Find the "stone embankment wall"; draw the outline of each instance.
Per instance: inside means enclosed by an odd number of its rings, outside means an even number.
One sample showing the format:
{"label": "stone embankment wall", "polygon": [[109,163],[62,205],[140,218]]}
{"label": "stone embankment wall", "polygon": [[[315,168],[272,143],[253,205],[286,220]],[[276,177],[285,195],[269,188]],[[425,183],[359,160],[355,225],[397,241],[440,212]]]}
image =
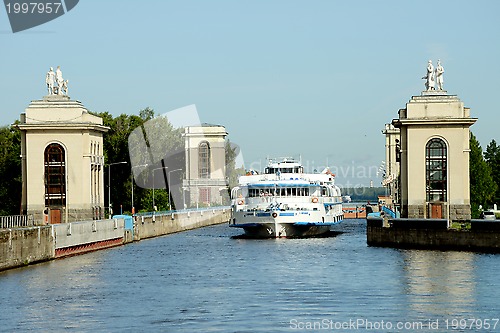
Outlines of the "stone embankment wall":
{"label": "stone embankment wall", "polygon": [[400,248],[413,248],[447,250],[459,250],[489,252],[500,252],[500,221],[494,222],[486,222],[482,220],[471,220],[471,230],[459,230],[447,229],[447,220],[419,219],[399,219],[389,220],[390,227],[383,225],[383,218],[367,218],[367,244],[370,246],[376,246]]}
{"label": "stone embankment wall", "polygon": [[128,228],[123,218],[118,218],[106,220],[76,222],[24,228],[0,229],[0,270],[13,268],[39,262],[111,247],[146,238],[154,237],[201,227],[228,222],[230,218],[230,209],[226,207],[212,209],[170,213],[164,214],[136,216],[136,219],[132,227]]}
{"label": "stone embankment wall", "polygon": [[124,219],[109,219],[107,220],[97,220],[91,221],[73,222],[65,224],[58,224],[52,225],[53,231],[53,235],[55,239],[55,257],[57,258],[69,255],[73,255],[109,247],[123,244],[125,232],[124,225]]}
{"label": "stone embankment wall", "polygon": [[52,259],[55,254],[54,238],[52,236],[52,230],[51,226],[34,227],[9,229],[0,229],[0,270],[21,266]]}
{"label": "stone embankment wall", "polygon": [[136,216],[136,220],[134,226],[134,240],[136,241],[142,239],[154,237],[188,230],[206,226],[224,223],[229,221],[231,213],[230,208],[223,208],[221,209],[197,210],[181,212],[176,212],[154,215],[148,215]]}

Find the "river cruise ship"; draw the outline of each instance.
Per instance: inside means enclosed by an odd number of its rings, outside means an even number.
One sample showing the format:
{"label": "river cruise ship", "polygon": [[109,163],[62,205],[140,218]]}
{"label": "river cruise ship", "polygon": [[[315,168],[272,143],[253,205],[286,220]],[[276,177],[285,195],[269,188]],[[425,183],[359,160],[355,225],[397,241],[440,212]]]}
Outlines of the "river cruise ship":
{"label": "river cruise ship", "polygon": [[250,173],[239,178],[239,185],[231,190],[232,208],[232,214],[229,226],[244,229],[246,235],[259,238],[302,237],[315,236],[329,232],[331,226],[342,221],[343,217],[341,190],[334,184],[335,176],[328,168],[319,173],[305,173],[301,163],[291,158],[286,158],[278,160],[270,160],[264,174]]}

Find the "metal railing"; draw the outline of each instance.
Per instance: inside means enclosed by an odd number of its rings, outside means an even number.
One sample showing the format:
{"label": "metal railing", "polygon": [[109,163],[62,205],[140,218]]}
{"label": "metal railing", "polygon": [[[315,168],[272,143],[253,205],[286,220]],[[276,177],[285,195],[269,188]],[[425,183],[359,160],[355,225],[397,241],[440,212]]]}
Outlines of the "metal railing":
{"label": "metal railing", "polygon": [[34,219],[33,215],[13,215],[9,216],[0,216],[0,229],[9,228],[29,227],[34,226]]}
{"label": "metal railing", "polygon": [[211,206],[213,207],[208,207],[192,208],[176,210],[165,211],[147,212],[137,213],[134,215],[138,216],[167,215],[174,213],[196,212],[207,211],[216,211],[228,209],[231,209],[231,206]]}

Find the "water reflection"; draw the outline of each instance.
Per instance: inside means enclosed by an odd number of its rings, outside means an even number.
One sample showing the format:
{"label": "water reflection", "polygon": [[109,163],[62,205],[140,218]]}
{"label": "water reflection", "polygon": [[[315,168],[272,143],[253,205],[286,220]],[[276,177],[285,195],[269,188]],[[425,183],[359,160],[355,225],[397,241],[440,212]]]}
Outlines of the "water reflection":
{"label": "water reflection", "polygon": [[[78,329],[83,320],[92,320],[96,302],[100,301],[96,291],[102,288],[101,272],[103,264],[99,261],[99,257],[97,253],[64,259],[64,264],[59,260],[7,272],[6,276],[18,275],[20,279],[11,279],[11,288],[17,292],[17,298],[11,300],[15,303],[19,300],[24,300],[22,307],[24,320],[18,323],[19,329],[40,328],[45,327],[47,321],[53,321],[53,325],[67,329]],[[79,320],[73,320],[78,315]]]}
{"label": "water reflection", "polygon": [[448,252],[407,250],[402,252],[403,264],[403,275],[410,309],[428,318],[437,317],[445,317],[465,315],[470,315],[470,310],[476,306],[476,286],[474,276],[474,253],[466,252]]}
{"label": "water reflection", "polygon": [[[361,319],[377,322],[385,321],[398,322],[440,320],[440,332],[445,330],[444,319],[465,318],[498,318],[500,256],[473,253],[402,250],[366,246],[366,225],[356,220],[348,220],[337,227],[342,233],[335,237],[303,239],[253,240],[231,238],[240,232],[225,225],[214,226],[147,240],[107,250],[0,273],[0,288],[3,300],[0,304],[0,331],[87,332],[215,332],[291,332],[290,320],[312,321],[325,319],[340,322]],[[397,330],[378,330],[388,332]]]}

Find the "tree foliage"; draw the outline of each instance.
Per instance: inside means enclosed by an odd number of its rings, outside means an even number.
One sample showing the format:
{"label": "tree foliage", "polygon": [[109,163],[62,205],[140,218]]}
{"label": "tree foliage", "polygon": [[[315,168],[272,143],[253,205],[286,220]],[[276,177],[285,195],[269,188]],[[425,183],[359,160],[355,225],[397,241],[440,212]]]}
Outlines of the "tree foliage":
{"label": "tree foliage", "polygon": [[469,159],[470,177],[470,190],[471,210],[472,218],[479,218],[480,211],[479,207],[481,206],[485,208],[492,204],[497,187],[497,186],[493,180],[490,167],[483,157],[483,152],[479,142],[471,132],[470,137],[470,155]]}
{"label": "tree foliage", "polygon": [[243,167],[236,168],[236,159],[239,153],[239,147],[231,142],[227,138],[225,145],[226,174],[226,178],[228,183],[229,190],[238,185],[238,180],[239,176],[245,175],[246,173]]}
{"label": "tree foliage", "polygon": [[[109,207],[109,198],[111,196],[113,212],[115,214],[128,211],[131,211],[131,188],[132,184],[130,160],[129,155],[127,141],[130,134],[134,129],[141,126],[143,122],[141,118],[135,115],[130,116],[122,114],[115,118],[107,112],[94,114],[103,119],[103,125],[110,127],[108,132],[104,134],[103,139],[105,164],[104,169],[105,199],[105,207]],[[125,162],[128,164],[110,164]]]}
{"label": "tree foliage", "polygon": [[387,188],[383,187],[361,187],[347,188],[341,188],[342,195],[349,195],[352,201],[357,202],[366,202],[370,201],[372,203],[378,203],[378,196],[382,196],[386,195]]}
{"label": "tree foliage", "polygon": [[498,186],[493,199],[493,203],[500,204],[500,147],[493,139],[488,145],[484,154],[485,159],[491,170],[491,174],[493,182]]}
{"label": "tree foliage", "polygon": [[[139,116],[123,114],[114,118],[107,112],[95,114],[103,119],[103,124],[111,128],[104,136],[105,175],[106,193],[110,191],[111,205],[114,214],[132,211],[132,185],[134,193],[134,208],[138,211],[152,211],[155,205],[158,210],[166,210],[170,208],[167,186],[167,177],[171,182],[171,189],[179,187],[182,182],[183,172],[170,173],[169,178],[167,168],[171,171],[185,168],[184,153],[184,144],[182,136],[182,129],[174,129],[166,117],[155,117],[154,110],[148,107],[139,112]],[[144,173],[132,181],[133,173],[132,167],[143,166]],[[109,195],[105,195],[105,206],[109,207]],[[178,191],[172,191],[171,195],[177,194]],[[127,164],[115,164],[113,163],[127,162]],[[154,205],[153,204],[153,191],[154,193]]]}
{"label": "tree foliage", "polygon": [[0,128],[0,179],[2,179],[2,184],[0,187],[0,215],[16,215],[20,214],[21,208],[22,182],[21,160],[20,156],[21,152],[21,135],[20,130],[16,127],[17,121],[16,124]]}

